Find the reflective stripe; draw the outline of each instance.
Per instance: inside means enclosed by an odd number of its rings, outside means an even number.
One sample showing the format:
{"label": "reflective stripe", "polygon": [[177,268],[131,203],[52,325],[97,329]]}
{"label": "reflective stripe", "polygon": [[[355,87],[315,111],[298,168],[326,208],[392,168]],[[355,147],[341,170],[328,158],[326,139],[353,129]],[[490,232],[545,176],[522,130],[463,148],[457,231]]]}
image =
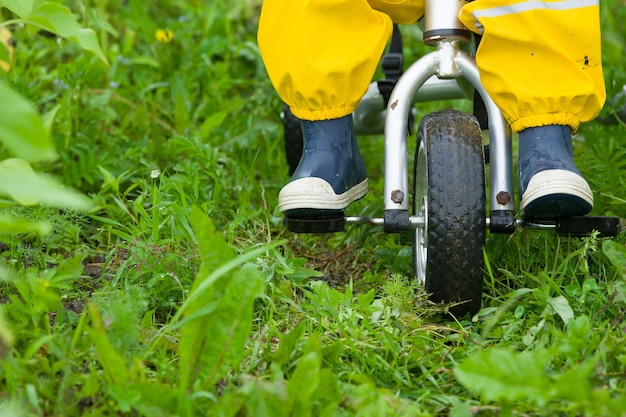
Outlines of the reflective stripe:
{"label": "reflective stripe", "polygon": [[476,28],[483,32],[483,27],[478,20],[480,18],[487,17],[487,18],[519,13],[528,11],[541,9],[558,10],[567,10],[595,6],[599,6],[599,0],[564,0],[562,1],[553,2],[531,1],[527,1],[506,6],[495,7],[486,9],[473,10],[472,14],[475,19]]}
{"label": "reflective stripe", "polygon": [[565,1],[552,2],[532,1],[528,1],[507,6],[496,7],[487,9],[476,10],[472,13],[475,18],[486,17],[492,17],[523,12],[540,9],[560,10],[564,10],[595,6],[599,4],[599,0],[563,0]]}

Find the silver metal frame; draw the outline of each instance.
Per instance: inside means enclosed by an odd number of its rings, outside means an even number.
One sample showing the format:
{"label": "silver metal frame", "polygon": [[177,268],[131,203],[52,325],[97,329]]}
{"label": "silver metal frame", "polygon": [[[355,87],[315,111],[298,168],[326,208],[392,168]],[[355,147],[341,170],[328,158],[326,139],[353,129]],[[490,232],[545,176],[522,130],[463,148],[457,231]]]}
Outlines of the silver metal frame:
{"label": "silver metal frame", "polygon": [[422,85],[433,75],[441,79],[451,79],[463,77],[469,81],[480,95],[486,105],[489,121],[491,175],[490,176],[490,211],[514,211],[514,195],[513,191],[511,130],[499,110],[482,85],[477,66],[473,57],[460,49],[460,41],[456,39],[442,39],[437,42],[437,50],[424,56],[410,66],[398,81],[390,97],[385,119],[385,146],[384,205],[385,210],[409,210],[409,202],[407,198],[397,198],[409,195],[407,146],[408,124],[408,117],[412,107],[413,98]]}
{"label": "silver metal frame", "polygon": [[[471,98],[472,88],[479,93],[485,104],[489,120],[490,202],[490,213],[487,217],[488,226],[493,212],[504,212],[513,213],[515,209],[512,170],[512,148],[511,131],[502,114],[482,85],[475,59],[460,48],[471,40],[469,34],[458,18],[458,13],[466,1],[450,0],[425,0],[425,17],[420,23],[424,33],[425,44],[436,46],[436,51],[429,53],[412,64],[396,83],[385,110],[381,105],[382,99],[376,83],[372,83],[353,116],[357,133],[379,133],[384,124],[385,149],[384,164],[384,210],[409,211],[408,157],[407,144],[409,116],[415,102],[440,100],[452,98]],[[346,224],[385,224],[385,220],[361,217],[346,217]],[[427,220],[423,214],[415,213],[409,217],[409,229],[424,228]]]}
{"label": "silver metal frame", "polygon": [[[386,114],[386,108],[384,104],[384,99],[381,93],[377,82],[372,82],[369,86],[367,91],[361,100],[358,107],[353,113],[354,126],[356,134],[383,134],[384,130]],[[423,102],[453,99],[472,99],[474,91],[473,87],[468,81],[463,78],[451,79],[440,79],[434,75],[422,85],[413,98],[413,104]]]}

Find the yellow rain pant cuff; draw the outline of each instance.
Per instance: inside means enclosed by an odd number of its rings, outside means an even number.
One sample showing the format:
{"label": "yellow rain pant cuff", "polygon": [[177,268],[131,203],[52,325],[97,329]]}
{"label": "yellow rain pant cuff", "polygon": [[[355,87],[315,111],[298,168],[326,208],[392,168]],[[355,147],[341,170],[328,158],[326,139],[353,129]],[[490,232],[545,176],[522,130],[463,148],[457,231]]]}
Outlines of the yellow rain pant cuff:
{"label": "yellow rain pant cuff", "polygon": [[553,124],[570,126],[575,130],[580,123],[593,119],[601,109],[606,97],[601,61],[601,38],[598,0],[537,1],[525,0],[476,0],[465,5],[461,11],[460,18],[470,28],[483,34],[476,56],[476,60],[483,85],[515,132],[525,128]]}
{"label": "yellow rain pant cuff", "polygon": [[570,126],[574,132],[576,131],[580,123],[580,119],[576,115],[569,113],[551,113],[547,114],[542,114],[526,116],[512,122],[511,125],[511,129],[515,132],[521,131],[527,128],[550,125],[559,125]]}
{"label": "yellow rain pant cuff", "polygon": [[352,105],[348,105],[336,108],[320,109],[290,107],[291,112],[300,119],[311,121],[326,120],[340,118],[348,115],[354,112],[358,106],[358,102]]}
{"label": "yellow rain pant cuff", "polygon": [[260,17],[258,36],[259,47],[269,78],[281,98],[297,117],[307,120],[318,120],[342,117],[352,112],[366,92],[392,33],[392,20],[388,15],[373,9],[367,0],[264,0]]}

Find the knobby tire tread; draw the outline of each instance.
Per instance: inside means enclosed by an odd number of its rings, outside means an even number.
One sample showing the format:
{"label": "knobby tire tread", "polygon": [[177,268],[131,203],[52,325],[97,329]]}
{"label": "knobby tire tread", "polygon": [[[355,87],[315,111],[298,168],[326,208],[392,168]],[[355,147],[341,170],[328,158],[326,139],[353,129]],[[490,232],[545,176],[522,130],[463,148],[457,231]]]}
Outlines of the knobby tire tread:
{"label": "knobby tire tread", "polygon": [[481,131],[476,119],[468,114],[453,110],[446,110],[428,115],[423,119],[418,132],[418,140],[424,140],[427,149],[428,189],[428,227],[427,240],[428,251],[426,269],[426,288],[434,302],[463,302],[450,308],[450,312],[459,318],[466,313],[475,314],[481,307],[484,259],[482,253],[486,233],[485,210],[485,185],[484,162]]}

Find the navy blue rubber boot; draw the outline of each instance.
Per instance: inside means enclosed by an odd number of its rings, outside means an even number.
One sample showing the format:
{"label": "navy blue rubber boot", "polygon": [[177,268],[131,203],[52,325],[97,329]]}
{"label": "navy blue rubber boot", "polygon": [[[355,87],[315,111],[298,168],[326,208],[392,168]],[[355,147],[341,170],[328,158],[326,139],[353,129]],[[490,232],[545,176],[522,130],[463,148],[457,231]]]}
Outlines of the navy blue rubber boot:
{"label": "navy blue rubber boot", "polygon": [[279,211],[290,217],[312,218],[341,213],[348,205],[364,196],[367,192],[368,186],[364,164],[359,151],[354,132],[352,116],[348,115],[342,118],[318,121],[302,121],[302,128],[304,145],[301,159],[288,184],[281,189],[278,199]]}
{"label": "navy blue rubber boot", "polygon": [[519,190],[523,217],[548,219],[562,217],[580,216],[591,212],[593,205],[593,194],[588,184],[581,175],[574,163],[572,149],[572,132],[570,126],[551,125],[525,129],[519,133]]}

